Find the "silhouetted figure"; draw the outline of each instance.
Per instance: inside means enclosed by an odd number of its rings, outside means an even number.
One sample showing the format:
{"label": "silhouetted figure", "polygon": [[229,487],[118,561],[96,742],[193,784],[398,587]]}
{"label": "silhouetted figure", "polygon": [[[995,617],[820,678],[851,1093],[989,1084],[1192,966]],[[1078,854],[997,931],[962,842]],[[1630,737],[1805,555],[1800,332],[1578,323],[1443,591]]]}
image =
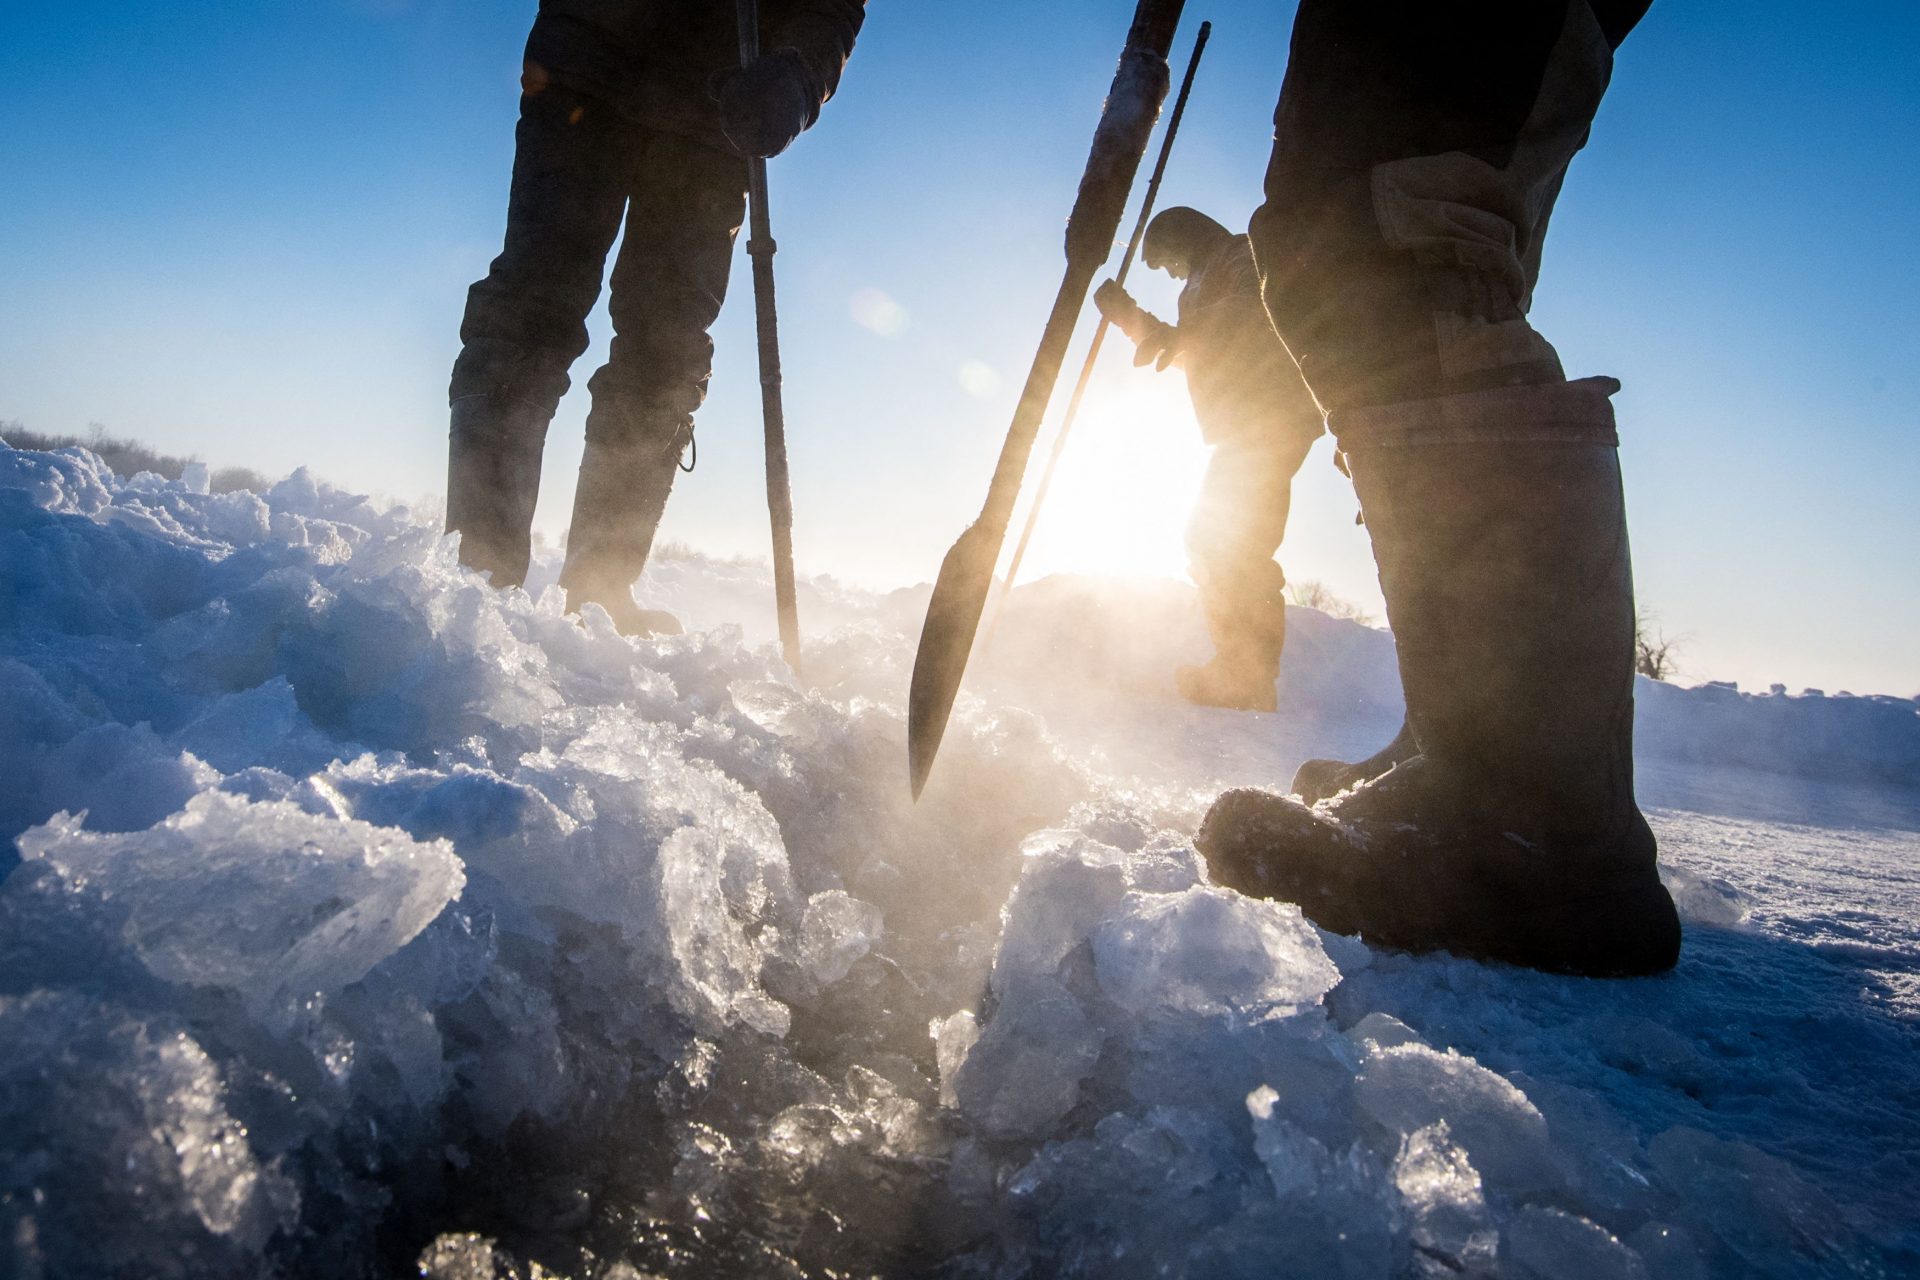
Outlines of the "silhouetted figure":
{"label": "silhouetted figure", "polygon": [[1094,297],[1103,314],[1136,344],[1136,363],[1183,367],[1204,440],[1214,450],[1186,537],[1191,566],[1216,654],[1206,665],[1180,668],[1176,680],[1183,697],[1204,705],[1271,712],[1276,704],[1275,682],[1286,633],[1283,571],[1274,558],[1285,532],[1292,480],[1323,428],[1321,413],[1265,313],[1249,240],[1190,207],[1175,207],[1155,216],[1142,243],[1142,262],[1186,282],[1178,302],[1178,325],[1169,325],[1143,310],[1116,281],[1103,284]]}
{"label": "silhouetted figure", "polygon": [[747,157],[776,155],[813,122],[836,87],[864,16],[864,0],[761,0],[763,57],[742,70],[733,4],[656,0],[543,0],[528,41],[504,250],[470,292],[452,379],[447,528],[461,532],[461,560],[505,586],[525,579],[545,434],[575,360],[588,346],[586,319],[599,294],[607,253],[625,225],[608,303],[615,333],[608,362],[590,381],[592,400],[562,579],[570,609],[597,602],[629,633],[679,630],[671,615],[637,608],[630,589],[642,570],[711,373],[712,344],[707,334],[726,293],[734,238],[745,216]]}
{"label": "silhouetted figure", "polygon": [[1409,0],[1301,0],[1278,111],[1265,202],[1250,225],[1268,312],[1323,406],[1361,501],[1396,642],[1415,758],[1315,810],[1267,792],[1229,791],[1208,814],[1198,840],[1219,882],[1297,903],[1322,926],[1395,948],[1448,951],[1565,972],[1611,976],[1660,972],[1675,963],[1681,934],[1672,902],[1655,873],[1655,841],[1634,800],[1632,758],[1633,600],[1610,379],[1566,380],[1554,348],[1526,321],[1547,221],[1570,160],[1585,141],[1620,42],[1646,9],[1645,0],[1492,0],[1468,6]]}

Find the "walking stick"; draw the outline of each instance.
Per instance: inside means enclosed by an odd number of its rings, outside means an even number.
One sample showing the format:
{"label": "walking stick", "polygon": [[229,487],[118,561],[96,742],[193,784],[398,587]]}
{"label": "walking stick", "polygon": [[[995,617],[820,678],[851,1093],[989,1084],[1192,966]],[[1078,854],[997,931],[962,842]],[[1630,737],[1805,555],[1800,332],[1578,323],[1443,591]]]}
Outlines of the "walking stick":
{"label": "walking stick", "polygon": [[[793,514],[784,422],[773,260],[777,247],[771,233],[765,158],[749,157],[748,165],[750,216],[747,250],[752,266],[763,413],[768,505],[772,531],[774,583],[780,640],[785,661],[798,677],[802,667],[792,543]],[[741,66],[746,67],[759,57],[758,0],[736,0]]]}
{"label": "walking stick", "polygon": [[[1074,425],[1111,323],[1103,313],[1098,324],[1040,480],[1021,535],[998,590],[984,645],[990,645],[1017,577],[1060,460]],[[1183,78],[1139,214],[1115,278],[1117,283],[1124,286],[1151,217],[1171,151],[1210,32],[1211,22],[1202,23]]]}
{"label": "walking stick", "polygon": [[1138,167],[1171,80],[1166,60],[1185,0],[1139,0],[1067,227],[1065,273],[999,457],[981,513],[948,551],[934,586],[915,661],[908,701],[908,747],[911,788],[916,799],[923,789],[945,731],[964,673],[1035,439],[1093,276],[1110,253]]}

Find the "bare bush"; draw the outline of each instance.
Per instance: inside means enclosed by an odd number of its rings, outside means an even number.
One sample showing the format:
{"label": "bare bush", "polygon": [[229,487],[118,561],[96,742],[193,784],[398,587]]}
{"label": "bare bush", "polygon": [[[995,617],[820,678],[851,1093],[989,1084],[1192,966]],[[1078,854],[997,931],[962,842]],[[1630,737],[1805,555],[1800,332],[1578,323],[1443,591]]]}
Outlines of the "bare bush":
{"label": "bare bush", "polygon": [[1285,590],[1288,601],[1294,605],[1314,609],[1333,617],[1354,621],[1366,625],[1372,625],[1373,619],[1370,613],[1335,593],[1319,580],[1305,580],[1297,582],[1289,582]]}
{"label": "bare bush", "polygon": [[[128,478],[141,472],[151,472],[169,480],[179,480],[188,464],[200,459],[158,453],[138,441],[114,435],[100,422],[91,423],[86,437],[30,431],[17,421],[0,422],[0,437],[11,447],[23,450],[46,451],[80,446],[94,453],[117,475]],[[222,493],[241,489],[264,490],[274,482],[269,477],[246,467],[226,467],[212,473],[209,486],[213,492]]]}
{"label": "bare bush", "polygon": [[213,472],[210,479],[210,490],[214,493],[225,493],[243,490],[262,492],[272,486],[274,482],[271,478],[253,469],[242,467],[225,467]]}
{"label": "bare bush", "polygon": [[1635,670],[1639,674],[1655,680],[1666,681],[1678,674],[1677,652],[1685,638],[1669,638],[1657,626],[1657,621],[1649,614],[1638,612],[1635,619]]}

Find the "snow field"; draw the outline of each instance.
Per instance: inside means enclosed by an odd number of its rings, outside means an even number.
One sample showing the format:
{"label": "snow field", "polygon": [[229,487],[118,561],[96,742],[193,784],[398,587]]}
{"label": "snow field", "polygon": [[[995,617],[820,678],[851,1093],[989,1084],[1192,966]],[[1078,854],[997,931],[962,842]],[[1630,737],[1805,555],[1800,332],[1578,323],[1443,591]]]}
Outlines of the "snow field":
{"label": "snow field", "polygon": [[[1280,777],[1301,754],[1390,731],[1398,712],[1374,632],[1308,622],[1288,673],[1294,720],[1170,710],[1145,685],[1192,636],[1189,614],[1057,583],[1015,612],[979,697],[966,697],[925,802],[907,802],[900,704],[919,600],[809,583],[808,688],[734,628],[644,644],[563,616],[557,593],[496,593],[456,566],[452,545],[414,517],[296,476],[259,495],[111,475],[87,452],[0,453],[0,832],[20,857],[0,889],[0,1267],[18,1275],[348,1276],[665,1275],[1889,1276],[1920,1271],[1920,1087],[1912,827],[1849,828],[1680,809],[1653,813],[1691,929],[1682,968],[1668,979],[1603,985],[1372,950],[1314,929],[1295,909],[1214,889],[1186,836],[1227,766]],[[659,562],[651,586],[698,621],[764,609],[757,570],[694,559]],[[1028,661],[1036,649],[1073,655],[1071,680]],[[1871,758],[1897,760],[1905,729],[1889,728]],[[1111,626],[1114,601],[1163,628]]]}

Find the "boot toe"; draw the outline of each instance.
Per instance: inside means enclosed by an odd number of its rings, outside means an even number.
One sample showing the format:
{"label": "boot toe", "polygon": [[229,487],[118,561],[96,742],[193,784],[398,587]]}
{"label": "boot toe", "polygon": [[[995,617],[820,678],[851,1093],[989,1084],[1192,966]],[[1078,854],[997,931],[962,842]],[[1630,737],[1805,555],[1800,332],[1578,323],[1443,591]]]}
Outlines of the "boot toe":
{"label": "boot toe", "polygon": [[1304,907],[1315,897],[1315,864],[1330,854],[1336,854],[1344,834],[1336,823],[1293,799],[1254,789],[1237,789],[1221,795],[1209,810],[1196,837],[1196,847],[1205,859],[1214,882],[1250,896],[1297,902]]}

